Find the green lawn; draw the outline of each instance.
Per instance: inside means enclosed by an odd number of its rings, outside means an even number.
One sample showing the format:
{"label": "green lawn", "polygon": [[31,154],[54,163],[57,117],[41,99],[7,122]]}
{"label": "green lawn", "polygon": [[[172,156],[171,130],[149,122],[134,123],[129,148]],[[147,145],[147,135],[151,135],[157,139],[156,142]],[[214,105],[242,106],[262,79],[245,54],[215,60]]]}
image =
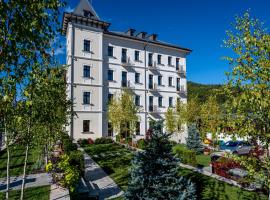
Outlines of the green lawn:
{"label": "green lawn", "polygon": [[[25,149],[21,146],[17,145],[13,145],[11,148],[11,152],[10,169],[10,176],[14,176],[23,174],[23,165],[25,157]],[[33,173],[41,168],[39,160],[40,156],[40,151],[36,148],[30,148],[27,166],[27,174]],[[1,151],[0,154],[0,178],[6,176],[6,167],[7,155],[6,151]]]}
{"label": "green lawn", "polygon": [[[126,189],[128,183],[129,175],[128,171],[130,166],[130,162],[132,158],[132,152],[129,151],[115,144],[104,144],[102,145],[89,145],[85,147],[86,152],[90,154],[95,161],[106,171],[117,184],[124,190]],[[203,200],[208,200],[212,199],[219,200],[259,200],[268,199],[267,196],[260,193],[251,192],[247,191],[241,189],[217,180],[213,178],[185,169],[181,169],[180,173],[184,176],[188,177],[196,184],[198,199]],[[202,157],[199,164],[206,164],[208,157]],[[116,155],[117,152],[120,155]]]}
{"label": "green lawn", "polygon": [[196,158],[198,167],[202,166],[204,167],[209,166],[210,162],[211,162],[211,158],[210,155],[198,154],[200,155],[196,155]]}
{"label": "green lawn", "polygon": [[118,185],[120,187],[124,190],[126,189],[128,183],[129,175],[128,171],[130,166],[130,162],[133,154],[125,148],[115,144],[100,144],[96,145],[90,145],[86,147],[84,147],[85,150],[104,170]]}
{"label": "green lawn", "polygon": [[[50,190],[50,186],[41,186],[43,187],[39,187],[27,188],[25,191],[24,199],[27,200],[49,200]],[[10,191],[10,200],[16,200],[20,198],[20,190],[14,190]],[[5,193],[0,192],[0,200],[4,200],[5,198]]]}

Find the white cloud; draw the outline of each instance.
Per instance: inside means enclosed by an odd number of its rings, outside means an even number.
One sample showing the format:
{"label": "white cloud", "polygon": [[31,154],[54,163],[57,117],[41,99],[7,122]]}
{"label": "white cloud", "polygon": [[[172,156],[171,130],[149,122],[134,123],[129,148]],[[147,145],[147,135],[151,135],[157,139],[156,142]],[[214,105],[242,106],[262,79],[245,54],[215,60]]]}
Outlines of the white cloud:
{"label": "white cloud", "polygon": [[63,47],[59,47],[54,50],[54,55],[57,55],[55,56],[60,55],[66,54],[65,53],[65,48]]}
{"label": "white cloud", "polygon": [[69,6],[67,6],[64,10],[64,12],[69,12],[67,13],[73,12],[74,9]]}

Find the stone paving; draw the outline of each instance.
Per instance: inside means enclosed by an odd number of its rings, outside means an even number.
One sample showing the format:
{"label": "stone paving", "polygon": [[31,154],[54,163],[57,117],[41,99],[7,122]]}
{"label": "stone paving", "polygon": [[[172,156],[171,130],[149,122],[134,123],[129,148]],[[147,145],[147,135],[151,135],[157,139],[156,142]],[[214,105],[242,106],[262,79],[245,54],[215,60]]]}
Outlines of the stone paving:
{"label": "stone paving", "polygon": [[[31,187],[35,187],[42,186],[51,185],[51,177],[49,174],[45,173],[41,173],[39,174],[31,174],[26,176],[26,182],[25,186],[26,188]],[[21,189],[22,180],[22,176],[17,176],[15,177],[11,177],[10,180],[10,189],[13,190]],[[4,192],[6,189],[6,178],[0,178],[0,192]]]}
{"label": "stone paving", "polygon": [[62,188],[62,187],[55,184],[53,184],[51,185],[50,200],[70,200],[69,190],[65,188]]}
{"label": "stone paving", "polygon": [[78,149],[84,152],[85,165],[85,177],[84,177],[87,183],[88,187],[90,187],[92,191],[92,193],[96,192],[99,194],[99,198],[100,200],[107,199],[112,199],[120,196],[124,194],[123,192],[118,186],[103,170],[86,152],[81,148]]}

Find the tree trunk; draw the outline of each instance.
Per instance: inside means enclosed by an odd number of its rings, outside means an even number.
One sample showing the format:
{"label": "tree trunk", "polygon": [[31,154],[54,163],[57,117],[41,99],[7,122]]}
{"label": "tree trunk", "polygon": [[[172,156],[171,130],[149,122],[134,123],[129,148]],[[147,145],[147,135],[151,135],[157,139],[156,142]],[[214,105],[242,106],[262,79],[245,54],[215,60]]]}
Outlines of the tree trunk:
{"label": "tree trunk", "polygon": [[28,156],[29,146],[28,142],[26,146],[25,157],[24,163],[23,176],[21,190],[21,194],[20,199],[23,200],[24,192],[25,185],[26,175],[26,171]]}
{"label": "tree trunk", "polygon": [[[7,158],[6,171],[7,169],[6,176],[6,199],[9,199],[9,194],[10,178],[9,171],[10,165],[9,167],[10,163],[10,155],[9,140],[7,133],[7,132],[6,121],[4,126],[5,128],[5,132],[4,130],[6,145],[7,154]],[[4,120],[5,122],[5,119]]]}
{"label": "tree trunk", "polygon": [[23,200],[25,186],[26,174],[27,161],[28,159],[29,143],[30,141],[28,139],[30,135],[30,127],[31,125],[30,120],[29,118],[28,128],[26,137],[27,145],[26,143],[25,158],[24,163],[23,176],[22,180],[21,193],[20,200]]}

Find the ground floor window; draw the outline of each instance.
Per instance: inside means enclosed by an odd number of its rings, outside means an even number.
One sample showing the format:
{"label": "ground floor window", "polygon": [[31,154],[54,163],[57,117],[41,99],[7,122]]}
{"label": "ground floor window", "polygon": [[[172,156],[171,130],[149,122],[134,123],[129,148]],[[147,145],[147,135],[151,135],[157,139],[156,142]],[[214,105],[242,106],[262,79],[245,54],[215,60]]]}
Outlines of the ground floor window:
{"label": "ground floor window", "polygon": [[90,132],[90,120],[83,120],[83,132]]}

